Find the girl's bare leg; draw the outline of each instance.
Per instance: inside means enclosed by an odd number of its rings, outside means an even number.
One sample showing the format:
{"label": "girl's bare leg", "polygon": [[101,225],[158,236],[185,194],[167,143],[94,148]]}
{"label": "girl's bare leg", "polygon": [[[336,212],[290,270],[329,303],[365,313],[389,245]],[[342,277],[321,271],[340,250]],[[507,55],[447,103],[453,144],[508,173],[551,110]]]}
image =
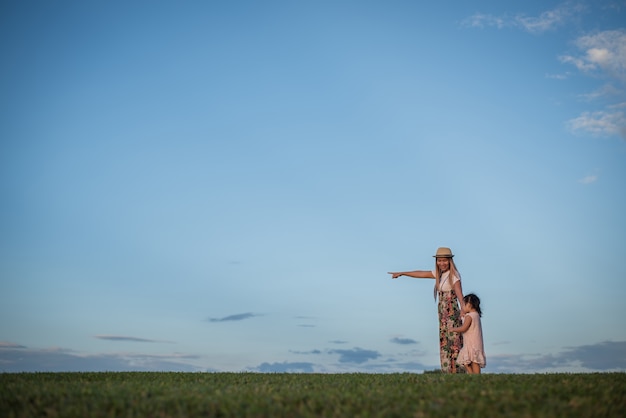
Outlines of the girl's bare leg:
{"label": "girl's bare leg", "polygon": [[471,373],[474,374],[479,374],[481,373],[481,369],[479,364],[473,362],[468,365],[472,370]]}

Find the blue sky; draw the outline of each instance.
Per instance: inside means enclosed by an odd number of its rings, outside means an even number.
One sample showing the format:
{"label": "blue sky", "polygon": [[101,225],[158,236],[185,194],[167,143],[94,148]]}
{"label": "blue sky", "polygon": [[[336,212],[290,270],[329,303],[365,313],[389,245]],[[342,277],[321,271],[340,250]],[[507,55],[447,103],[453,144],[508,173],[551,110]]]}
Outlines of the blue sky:
{"label": "blue sky", "polygon": [[419,372],[438,368],[437,320],[431,280],[390,279],[387,271],[432,270],[437,246],[451,246],[467,292],[481,296],[488,373],[626,371],[626,329],[621,306],[626,293],[626,194],[626,1],[341,1],[124,2],[10,1],[0,5],[1,96],[0,129],[0,371],[176,370],[181,371]]}

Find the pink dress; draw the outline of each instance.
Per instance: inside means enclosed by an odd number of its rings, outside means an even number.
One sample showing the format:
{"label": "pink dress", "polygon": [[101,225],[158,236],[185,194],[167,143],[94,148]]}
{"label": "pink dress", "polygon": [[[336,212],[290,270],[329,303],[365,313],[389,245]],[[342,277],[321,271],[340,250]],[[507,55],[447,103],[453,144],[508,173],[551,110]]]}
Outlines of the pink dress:
{"label": "pink dress", "polygon": [[464,322],[468,315],[471,317],[472,321],[471,325],[463,335],[463,346],[460,351],[457,360],[458,363],[462,365],[466,365],[470,363],[478,363],[482,369],[486,366],[486,357],[484,351],[482,329],[480,315],[476,312],[471,312],[465,315]]}

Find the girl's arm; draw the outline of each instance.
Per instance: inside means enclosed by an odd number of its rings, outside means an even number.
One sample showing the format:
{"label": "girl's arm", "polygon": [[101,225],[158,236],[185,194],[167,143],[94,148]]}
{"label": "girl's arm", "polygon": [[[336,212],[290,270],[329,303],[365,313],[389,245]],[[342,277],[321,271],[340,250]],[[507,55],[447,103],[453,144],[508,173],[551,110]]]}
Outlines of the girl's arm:
{"label": "girl's arm", "polygon": [[470,315],[466,315],[462,325],[460,327],[456,327],[450,328],[449,332],[458,332],[462,333],[466,332],[469,328],[472,322],[472,319]]}
{"label": "girl's arm", "polygon": [[390,273],[387,273],[392,275],[392,279],[395,279],[401,276],[406,276],[414,278],[426,278],[433,279],[435,278],[432,273],[432,271],[422,271],[416,270],[418,271],[400,272],[388,272]]}

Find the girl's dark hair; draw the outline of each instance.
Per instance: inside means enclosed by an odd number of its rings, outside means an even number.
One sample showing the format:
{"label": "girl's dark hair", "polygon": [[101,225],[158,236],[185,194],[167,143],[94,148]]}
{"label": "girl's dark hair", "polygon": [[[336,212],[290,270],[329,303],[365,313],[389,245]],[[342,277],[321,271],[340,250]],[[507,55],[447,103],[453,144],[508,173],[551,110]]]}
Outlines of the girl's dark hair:
{"label": "girl's dark hair", "polygon": [[466,303],[470,303],[474,309],[478,312],[479,316],[482,316],[482,312],[480,306],[480,300],[478,296],[472,293],[471,293],[464,296],[464,302]]}

